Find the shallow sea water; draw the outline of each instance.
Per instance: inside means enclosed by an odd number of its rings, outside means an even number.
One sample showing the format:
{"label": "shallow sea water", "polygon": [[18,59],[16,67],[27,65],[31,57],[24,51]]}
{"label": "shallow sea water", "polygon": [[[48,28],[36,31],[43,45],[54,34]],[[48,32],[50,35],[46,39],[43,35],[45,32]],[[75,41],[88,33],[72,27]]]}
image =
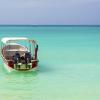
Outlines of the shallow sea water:
{"label": "shallow sea water", "polygon": [[1,57],[0,60],[0,100],[99,100],[100,98],[100,27],[72,26],[0,26],[0,39],[3,37],[27,37],[33,39],[34,39],[38,42],[39,46],[39,50],[38,55],[39,63],[38,70],[34,72],[14,72],[10,73],[4,68],[3,63]]}

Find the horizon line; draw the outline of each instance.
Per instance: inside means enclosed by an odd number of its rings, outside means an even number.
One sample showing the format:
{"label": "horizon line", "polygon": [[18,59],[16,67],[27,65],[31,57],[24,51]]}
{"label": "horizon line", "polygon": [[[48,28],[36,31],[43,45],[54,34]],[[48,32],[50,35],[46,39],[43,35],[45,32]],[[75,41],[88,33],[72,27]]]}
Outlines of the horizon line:
{"label": "horizon line", "polygon": [[83,24],[77,25],[66,25],[68,24],[64,25],[59,25],[61,24],[58,25],[54,24],[56,25],[48,24],[47,25],[45,24],[37,25],[39,24],[35,25],[37,24],[0,24],[0,26],[100,26],[100,25],[84,25],[86,24],[82,25]]}

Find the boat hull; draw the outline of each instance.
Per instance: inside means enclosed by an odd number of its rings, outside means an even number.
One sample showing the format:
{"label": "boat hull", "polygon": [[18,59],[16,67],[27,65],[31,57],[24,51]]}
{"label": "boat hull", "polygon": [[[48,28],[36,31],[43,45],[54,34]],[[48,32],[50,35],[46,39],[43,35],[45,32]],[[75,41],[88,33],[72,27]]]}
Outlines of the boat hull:
{"label": "boat hull", "polygon": [[[16,65],[15,64],[13,68],[8,65],[7,61],[3,58],[3,64],[4,64],[4,67],[8,72],[13,72],[13,71],[36,71],[38,66],[35,66],[34,68],[25,68],[25,66],[23,67],[23,65],[22,66],[20,66],[21,68],[16,68]],[[22,68],[23,67],[23,68]]]}

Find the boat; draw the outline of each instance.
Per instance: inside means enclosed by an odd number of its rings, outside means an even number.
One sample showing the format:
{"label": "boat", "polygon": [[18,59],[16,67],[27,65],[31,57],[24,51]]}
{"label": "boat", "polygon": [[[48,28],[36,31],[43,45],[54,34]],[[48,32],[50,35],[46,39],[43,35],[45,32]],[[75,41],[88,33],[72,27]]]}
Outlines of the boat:
{"label": "boat", "polygon": [[9,72],[16,70],[14,71],[25,71],[36,70],[38,65],[38,60],[37,55],[38,49],[38,45],[35,40],[29,39],[25,37],[5,37],[1,39],[1,55],[3,60],[4,66]]}

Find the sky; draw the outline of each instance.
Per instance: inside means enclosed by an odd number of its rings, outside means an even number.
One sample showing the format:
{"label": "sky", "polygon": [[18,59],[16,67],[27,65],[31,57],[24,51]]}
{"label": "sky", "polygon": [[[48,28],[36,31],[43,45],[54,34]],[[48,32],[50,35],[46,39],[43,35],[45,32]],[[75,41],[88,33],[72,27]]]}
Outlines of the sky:
{"label": "sky", "polygon": [[100,0],[0,0],[0,24],[3,25],[18,25],[16,24],[21,25],[100,25]]}

